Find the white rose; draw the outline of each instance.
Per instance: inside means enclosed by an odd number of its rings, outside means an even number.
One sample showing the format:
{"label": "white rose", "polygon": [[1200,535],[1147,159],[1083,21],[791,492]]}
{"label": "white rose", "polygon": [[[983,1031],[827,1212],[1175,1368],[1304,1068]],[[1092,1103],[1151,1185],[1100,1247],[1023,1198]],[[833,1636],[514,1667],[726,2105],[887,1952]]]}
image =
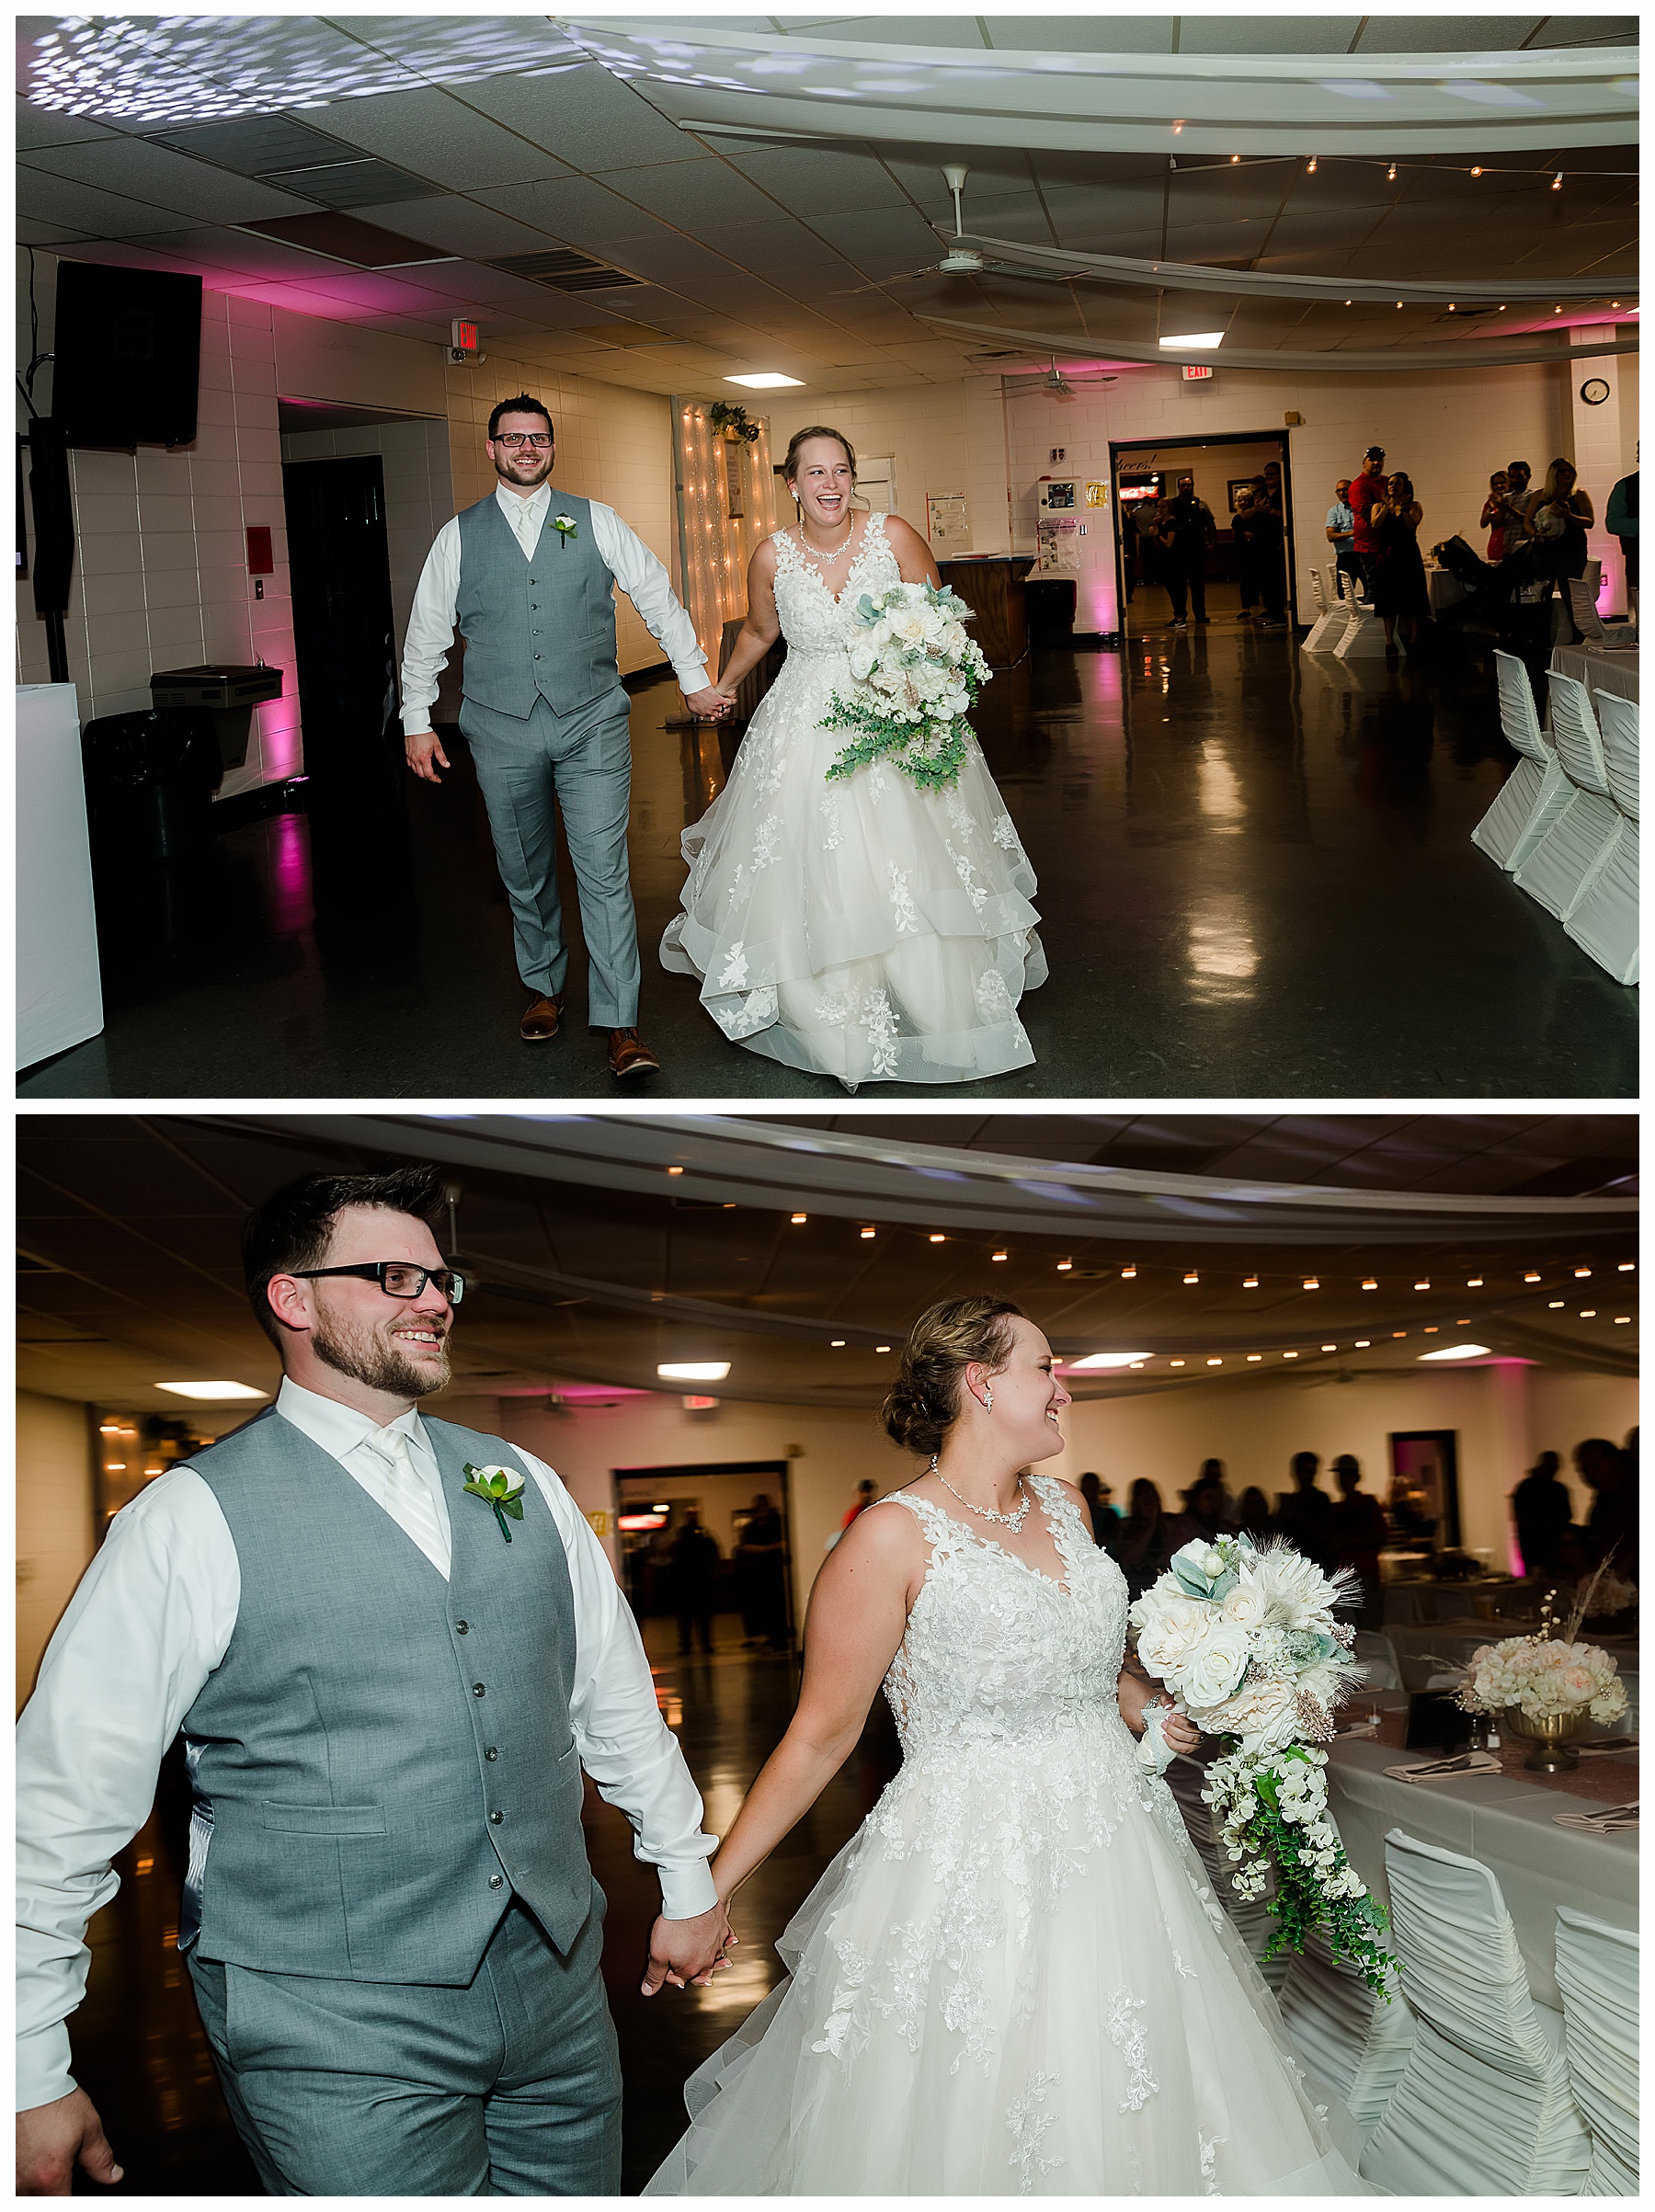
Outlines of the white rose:
{"label": "white rose", "polygon": [[1179,1597],[1161,1601],[1142,1628],[1138,1641],[1138,1655],[1151,1672],[1163,1679],[1176,1677],[1206,1636],[1211,1609],[1198,1601]]}
{"label": "white rose", "polygon": [[859,679],[864,680],[871,675],[876,656],[873,647],[865,642],[859,642],[850,648],[850,663],[852,675]]}
{"label": "white rose", "polygon": [[469,1477],[493,1485],[495,1477],[504,1477],[506,1488],[498,1494],[507,1499],[514,1496],[523,1488],[525,1478],[520,1472],[497,1465],[472,1466],[468,1465],[466,1470]]}
{"label": "white rose", "polygon": [[1189,1702],[1204,1706],[1216,1705],[1230,1696],[1245,1673],[1250,1655],[1249,1639],[1245,1631],[1215,1616],[1208,1611],[1209,1626],[1202,1642],[1189,1657],[1184,1669],[1184,1684]]}
{"label": "white rose", "polygon": [[1227,1620],[1239,1627],[1250,1630],[1263,1625],[1269,1614],[1269,1599],[1250,1578],[1244,1576],[1223,1602],[1222,1612]]}
{"label": "white rose", "polygon": [[[1297,1730],[1296,1705],[1291,1683],[1270,1682],[1249,1686],[1226,1701],[1222,1716],[1210,1718],[1211,1732],[1238,1735],[1249,1750],[1282,1749],[1294,1740]],[[1210,1721],[1195,1709],[1192,1700],[1192,1716],[1201,1727],[1207,1727]]]}

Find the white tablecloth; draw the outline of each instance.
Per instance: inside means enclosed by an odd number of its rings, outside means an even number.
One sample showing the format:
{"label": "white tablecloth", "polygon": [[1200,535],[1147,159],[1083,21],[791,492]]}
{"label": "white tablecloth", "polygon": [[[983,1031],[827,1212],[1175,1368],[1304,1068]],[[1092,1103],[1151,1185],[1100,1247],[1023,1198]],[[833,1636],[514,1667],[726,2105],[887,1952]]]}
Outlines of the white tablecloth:
{"label": "white tablecloth", "polygon": [[1465,587],[1447,569],[1428,566],[1425,571],[1430,611],[1434,616],[1467,596]]}
{"label": "white tablecloth", "polygon": [[1590,693],[1606,692],[1636,703],[1638,700],[1638,654],[1637,646],[1607,651],[1598,641],[1589,640],[1579,645],[1558,645],[1552,650],[1550,669],[1585,683]]}
{"label": "white tablecloth", "polygon": [[17,1066],[29,1066],[101,1032],[103,1017],[76,688],[67,683],[19,686],[16,692],[17,891]]}
{"label": "white tablecloth", "polygon": [[1633,1930],[1638,1927],[1638,1830],[1599,1835],[1558,1827],[1553,1817],[1578,1802],[1559,1790],[1539,1787],[1504,1775],[1411,1785],[1387,1777],[1383,1767],[1413,1762],[1426,1756],[1361,1739],[1341,1739],[1330,1747],[1329,1798],[1349,1856],[1375,1896],[1388,1905],[1382,1843],[1387,1830],[1398,1826],[1420,1840],[1475,1858],[1495,1874],[1511,1913],[1536,2001],[1561,2010],[1555,1977],[1556,1909],[1568,1904],[1614,1925]]}

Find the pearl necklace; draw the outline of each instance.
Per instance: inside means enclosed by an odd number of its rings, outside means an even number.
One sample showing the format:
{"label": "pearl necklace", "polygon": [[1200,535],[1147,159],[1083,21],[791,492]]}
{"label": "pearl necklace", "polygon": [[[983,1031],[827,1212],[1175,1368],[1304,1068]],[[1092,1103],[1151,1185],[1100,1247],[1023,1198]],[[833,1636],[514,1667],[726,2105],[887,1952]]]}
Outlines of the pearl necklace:
{"label": "pearl necklace", "polygon": [[956,1499],[969,1511],[991,1522],[1006,1526],[1013,1533],[1020,1532],[1028,1515],[1033,1500],[1032,1494],[1026,1489],[1021,1472],[1018,1478],[1018,1486],[1022,1494],[1022,1503],[1011,1512],[1004,1512],[976,1505],[965,1498],[940,1473],[939,1455],[932,1454],[930,1471]]}

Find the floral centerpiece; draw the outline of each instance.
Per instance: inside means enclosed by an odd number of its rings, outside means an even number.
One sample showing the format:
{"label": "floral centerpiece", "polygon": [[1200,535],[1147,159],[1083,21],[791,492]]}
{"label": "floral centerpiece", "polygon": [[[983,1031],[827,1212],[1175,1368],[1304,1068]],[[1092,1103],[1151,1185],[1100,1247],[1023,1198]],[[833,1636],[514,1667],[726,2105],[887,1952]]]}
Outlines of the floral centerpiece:
{"label": "floral centerpiece", "polygon": [[823,719],[824,726],[855,733],[826,773],[828,780],[843,779],[872,761],[887,759],[923,790],[954,786],[966,753],[967,711],[990,676],[986,657],[963,627],[972,611],[950,588],[901,581],[876,594],[862,593],[852,611],[857,629],[849,653],[858,688],[849,701],[836,692]]}
{"label": "floral centerpiece", "polygon": [[1238,1867],[1231,1885],[1245,1898],[1263,1895],[1273,1861],[1277,1892],[1269,1908],[1277,1920],[1264,1955],[1303,1950],[1309,1933],[1321,1926],[1333,1953],[1349,1960],[1382,1996],[1397,1964],[1381,1941],[1387,1917],[1348,1860],[1328,1812],[1324,1743],[1334,1736],[1334,1708],[1364,1671],[1352,1654],[1354,1630],[1333,1617],[1333,1606],[1355,1595],[1356,1579],[1348,1568],[1330,1576],[1280,1539],[1258,1548],[1243,1535],[1187,1544],[1129,1613],[1141,1664],[1167,1685],[1197,1727],[1226,1740],[1225,1752],[1209,1766],[1202,1796],[1219,1819],[1222,1845]]}
{"label": "floral centerpiece", "polygon": [[1527,1764],[1537,1771],[1559,1771],[1577,1764],[1577,1756],[1567,1741],[1591,1720],[1609,1723],[1624,1716],[1629,1700],[1615,1658],[1598,1646],[1578,1640],[1581,1622],[1599,1601],[1610,1563],[1606,1557],[1592,1576],[1577,1589],[1559,1634],[1553,1612],[1556,1592],[1548,1592],[1543,1603],[1540,1626],[1535,1634],[1477,1648],[1468,1665],[1454,1669],[1462,1676],[1455,1701],[1468,1713],[1502,1715],[1512,1732],[1535,1743]]}

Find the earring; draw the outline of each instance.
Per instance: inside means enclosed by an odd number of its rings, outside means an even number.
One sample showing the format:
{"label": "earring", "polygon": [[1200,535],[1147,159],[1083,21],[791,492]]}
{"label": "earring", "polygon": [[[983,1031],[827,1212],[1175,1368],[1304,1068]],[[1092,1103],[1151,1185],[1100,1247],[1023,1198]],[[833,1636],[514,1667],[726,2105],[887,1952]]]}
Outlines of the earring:
{"label": "earring", "polygon": [[984,1400],[986,1410],[991,1412],[993,1403],[991,1386],[986,1384]]}

